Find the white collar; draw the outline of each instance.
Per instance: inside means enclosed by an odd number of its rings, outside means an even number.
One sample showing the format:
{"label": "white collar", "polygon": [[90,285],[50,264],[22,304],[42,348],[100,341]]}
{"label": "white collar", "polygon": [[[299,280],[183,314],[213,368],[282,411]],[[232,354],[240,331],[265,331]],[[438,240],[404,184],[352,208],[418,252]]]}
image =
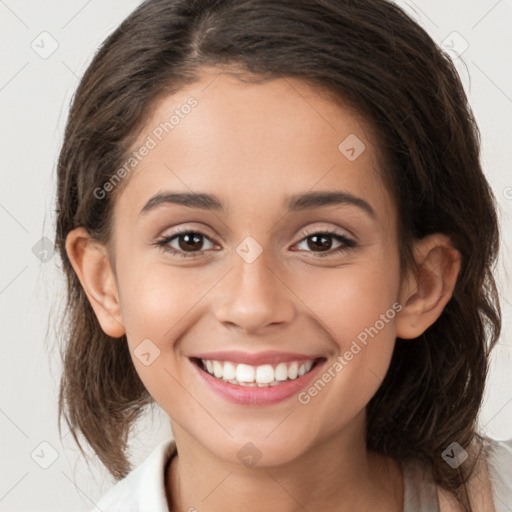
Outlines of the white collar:
{"label": "white collar", "polygon": [[117,482],[102,498],[91,512],[140,512],[169,512],[164,482],[165,466],[169,459],[176,452],[175,440],[166,440],[158,444],[142,463],[134,469],[123,479]]}

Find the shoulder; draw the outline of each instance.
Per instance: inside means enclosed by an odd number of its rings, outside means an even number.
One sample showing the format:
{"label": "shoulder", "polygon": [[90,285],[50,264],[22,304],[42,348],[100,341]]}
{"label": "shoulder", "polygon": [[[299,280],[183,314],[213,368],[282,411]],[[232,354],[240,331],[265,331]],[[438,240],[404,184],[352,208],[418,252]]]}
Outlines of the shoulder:
{"label": "shoulder", "polygon": [[166,440],[158,444],[142,463],[134,469],[124,478],[116,483],[101,499],[90,512],[101,510],[105,512],[168,512],[167,501],[165,489],[164,472],[166,463],[176,450],[174,440]]}
{"label": "shoulder", "polygon": [[495,509],[495,512],[510,511],[512,504],[512,438],[504,441],[499,441],[488,438],[484,438],[484,449],[486,457],[487,468],[491,485]]}
{"label": "shoulder", "polygon": [[[505,441],[499,441],[485,437],[482,440],[482,453],[468,482],[468,489],[474,512],[510,512],[512,501],[512,439]],[[438,497],[441,512],[463,512],[462,508],[455,498],[445,490],[438,486]]]}

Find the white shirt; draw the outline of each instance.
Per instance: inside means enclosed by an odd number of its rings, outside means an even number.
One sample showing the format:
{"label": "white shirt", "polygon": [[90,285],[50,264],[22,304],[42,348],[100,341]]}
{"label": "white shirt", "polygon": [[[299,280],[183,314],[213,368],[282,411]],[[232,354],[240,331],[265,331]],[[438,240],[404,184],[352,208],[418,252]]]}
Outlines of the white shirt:
{"label": "white shirt", "polygon": [[[124,478],[112,487],[91,512],[161,512],[169,512],[165,489],[164,473],[166,464],[171,456],[175,456],[176,448],[173,440],[166,440],[157,445],[145,460]],[[485,438],[484,447],[488,454],[487,463],[492,484],[495,512],[512,512],[512,440],[500,441]],[[404,480],[404,512],[439,512],[436,487],[433,481],[430,469],[415,461],[410,461],[402,464]]]}

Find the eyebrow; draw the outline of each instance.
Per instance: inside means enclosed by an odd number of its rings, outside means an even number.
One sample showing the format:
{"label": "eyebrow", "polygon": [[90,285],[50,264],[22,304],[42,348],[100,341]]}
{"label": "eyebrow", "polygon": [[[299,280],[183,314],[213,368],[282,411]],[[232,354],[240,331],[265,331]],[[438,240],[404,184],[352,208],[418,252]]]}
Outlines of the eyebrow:
{"label": "eyebrow", "polygon": [[[285,203],[285,207],[292,212],[297,212],[320,207],[327,206],[349,204],[357,207],[361,209],[374,219],[376,219],[376,215],[374,210],[368,202],[363,199],[345,191],[321,191],[294,195],[288,197]],[[140,215],[145,215],[150,211],[161,205],[168,204],[176,204],[188,207],[211,211],[221,211],[225,210],[225,205],[220,198],[212,194],[200,193],[180,193],[166,191],[158,193],[150,199],[141,210]]]}

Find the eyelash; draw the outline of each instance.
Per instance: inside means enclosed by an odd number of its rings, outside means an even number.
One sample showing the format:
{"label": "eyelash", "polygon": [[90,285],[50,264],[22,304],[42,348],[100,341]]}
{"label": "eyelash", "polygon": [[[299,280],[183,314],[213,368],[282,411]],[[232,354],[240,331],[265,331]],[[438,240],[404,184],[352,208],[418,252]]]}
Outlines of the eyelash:
{"label": "eyelash", "polygon": [[[301,238],[298,243],[302,242],[306,239],[314,235],[326,235],[332,237],[342,244],[340,247],[323,252],[315,253],[317,252],[308,251],[313,253],[314,257],[318,257],[322,258],[330,256],[355,248],[357,245],[355,241],[333,230],[324,229],[320,230],[304,231],[299,234]],[[164,251],[176,256],[186,258],[193,258],[204,251],[203,250],[195,252],[189,253],[174,249],[168,245],[171,241],[186,234],[193,234],[201,236],[213,242],[207,235],[199,231],[189,230],[185,229],[164,237],[163,237],[154,243]]]}

